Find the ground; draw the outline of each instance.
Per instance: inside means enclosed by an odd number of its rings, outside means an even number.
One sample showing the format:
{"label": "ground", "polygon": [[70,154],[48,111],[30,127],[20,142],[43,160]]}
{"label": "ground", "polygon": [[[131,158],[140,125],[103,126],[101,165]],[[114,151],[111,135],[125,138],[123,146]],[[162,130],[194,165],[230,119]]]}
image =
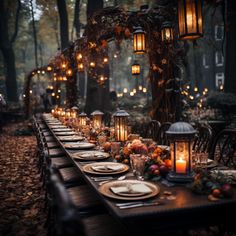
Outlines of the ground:
{"label": "ground", "polygon": [[[44,209],[44,193],[37,166],[37,145],[35,136],[15,136],[16,133],[23,124],[21,122],[16,124],[12,124],[5,126],[0,134],[0,202],[1,200],[0,209],[0,235],[25,236],[31,235],[42,236],[46,235],[46,231],[44,225],[46,218],[46,213]],[[24,132],[17,132],[21,134]]]}

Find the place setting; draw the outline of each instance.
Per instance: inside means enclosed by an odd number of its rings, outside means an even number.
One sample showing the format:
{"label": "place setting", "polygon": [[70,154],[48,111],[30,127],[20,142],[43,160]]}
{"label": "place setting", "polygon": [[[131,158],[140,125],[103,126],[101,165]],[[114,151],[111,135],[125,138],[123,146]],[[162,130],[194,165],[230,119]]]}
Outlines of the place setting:
{"label": "place setting", "polygon": [[159,194],[160,190],[160,189],[159,185],[151,183],[146,181],[134,180],[117,180],[113,181],[110,181],[103,184],[99,187],[99,190],[104,196],[115,199],[132,201],[133,200],[141,200],[151,198]]}
{"label": "place setting", "polygon": [[65,143],[64,146],[66,149],[91,149],[95,147],[95,144],[94,144],[87,142],[74,142],[72,143]]}
{"label": "place setting", "polygon": [[83,136],[71,135],[69,136],[62,136],[58,137],[59,140],[63,142],[72,142],[83,141],[85,138]]}
{"label": "place setting", "polygon": [[72,135],[76,135],[77,133],[73,131],[62,131],[54,133],[58,136],[65,136]]}
{"label": "place setting", "polygon": [[76,152],[72,154],[73,158],[78,160],[85,161],[90,161],[101,160],[106,159],[110,157],[110,154],[106,152],[94,150],[86,150],[88,151],[84,151]]}
{"label": "place setting", "polygon": [[83,170],[86,174],[87,173],[95,175],[114,175],[126,172],[129,170],[129,166],[125,164],[113,162],[101,162],[99,163],[94,163],[86,164],[84,167],[83,165]]}
{"label": "place setting", "polygon": [[61,132],[69,132],[74,131],[72,129],[65,127],[66,128],[62,127],[64,128],[55,128],[52,130],[56,133]]}

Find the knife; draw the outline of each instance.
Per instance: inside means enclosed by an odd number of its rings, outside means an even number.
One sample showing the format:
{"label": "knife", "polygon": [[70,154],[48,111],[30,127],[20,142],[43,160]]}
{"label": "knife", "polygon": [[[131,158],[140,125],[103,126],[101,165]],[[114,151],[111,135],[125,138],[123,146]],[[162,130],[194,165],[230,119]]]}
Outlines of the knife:
{"label": "knife", "polygon": [[162,202],[151,202],[153,203],[143,202],[145,203],[130,204],[132,205],[119,206],[119,209],[126,209],[140,207],[147,206],[151,206],[164,205],[164,203]]}

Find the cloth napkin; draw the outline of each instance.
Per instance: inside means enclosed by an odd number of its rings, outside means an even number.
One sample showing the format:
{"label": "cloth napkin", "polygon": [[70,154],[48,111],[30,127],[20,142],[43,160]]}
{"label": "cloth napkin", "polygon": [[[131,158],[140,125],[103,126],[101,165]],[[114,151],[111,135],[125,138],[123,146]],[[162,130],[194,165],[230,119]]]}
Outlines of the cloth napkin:
{"label": "cloth napkin", "polygon": [[123,166],[118,164],[119,165],[99,165],[95,166],[97,165],[91,167],[93,170],[98,171],[118,171],[123,169]]}
{"label": "cloth napkin", "polygon": [[140,193],[147,194],[152,192],[152,190],[146,185],[141,183],[139,184],[131,184],[124,186],[114,187],[110,187],[110,189],[111,189],[113,193],[117,194],[124,193],[131,193],[129,194]]}

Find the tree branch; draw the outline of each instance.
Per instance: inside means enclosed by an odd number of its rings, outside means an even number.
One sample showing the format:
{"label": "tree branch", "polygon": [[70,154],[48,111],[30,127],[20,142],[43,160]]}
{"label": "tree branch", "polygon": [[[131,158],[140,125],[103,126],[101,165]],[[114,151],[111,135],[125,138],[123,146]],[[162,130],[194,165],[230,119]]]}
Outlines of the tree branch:
{"label": "tree branch", "polygon": [[22,1],[18,0],[18,5],[16,13],[15,23],[15,27],[14,34],[13,34],[11,39],[10,42],[12,43],[14,42],[16,38],[18,33],[18,29],[19,17],[21,9],[21,2]]}

